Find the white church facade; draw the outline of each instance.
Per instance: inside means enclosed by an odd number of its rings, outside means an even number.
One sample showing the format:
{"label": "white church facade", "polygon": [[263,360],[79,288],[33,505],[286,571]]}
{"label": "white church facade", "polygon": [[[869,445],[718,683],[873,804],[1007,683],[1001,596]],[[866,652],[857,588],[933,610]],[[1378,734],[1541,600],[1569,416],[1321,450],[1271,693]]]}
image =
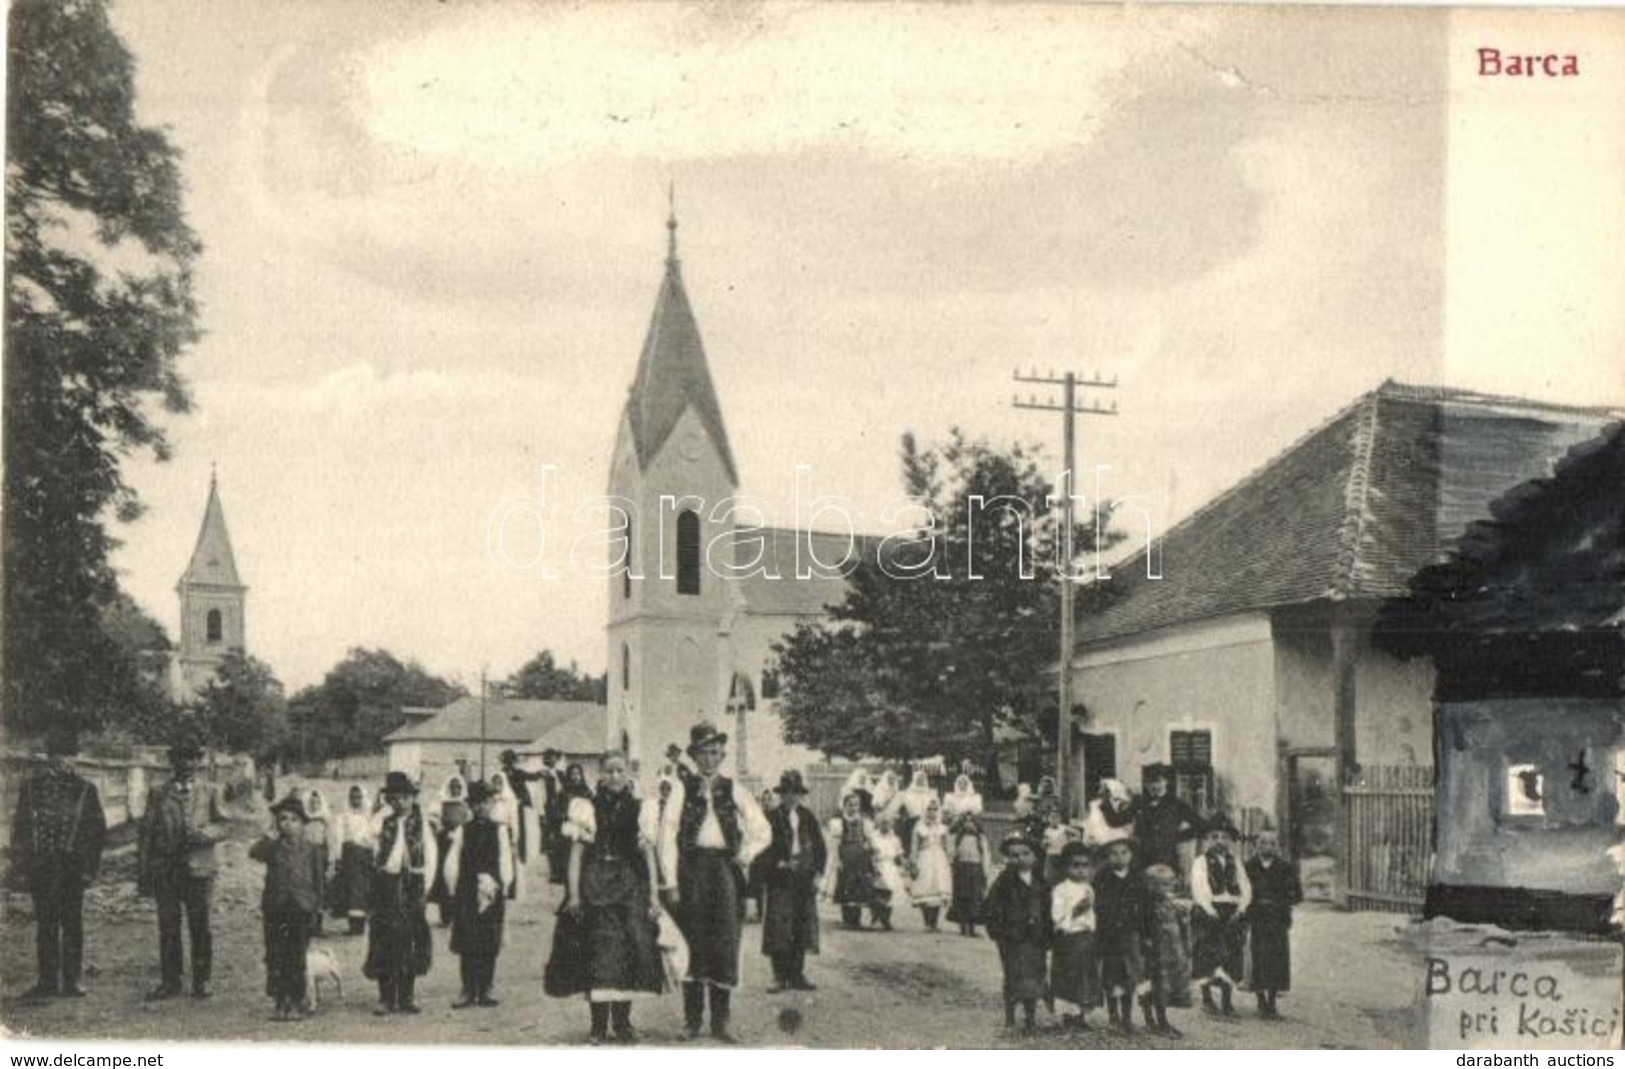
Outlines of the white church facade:
{"label": "white church facade", "polygon": [[[736,464],[677,256],[675,219],[671,219],[665,272],[615,440],[607,491],[623,512],[623,564],[610,579],[607,642],[608,692],[607,747],[626,750],[642,778],[651,779],[669,745],[685,745],[691,724],[709,718],[728,734],[731,773],[760,783],[819,759],[817,753],[785,741],[778,715],[778,686],[772,647],[803,621],[819,621],[846,596],[846,572],[813,567],[811,561],[838,562],[847,558],[847,536],[746,525],[724,504],[741,492]],[[871,540],[859,537],[852,558],[870,550]]]}

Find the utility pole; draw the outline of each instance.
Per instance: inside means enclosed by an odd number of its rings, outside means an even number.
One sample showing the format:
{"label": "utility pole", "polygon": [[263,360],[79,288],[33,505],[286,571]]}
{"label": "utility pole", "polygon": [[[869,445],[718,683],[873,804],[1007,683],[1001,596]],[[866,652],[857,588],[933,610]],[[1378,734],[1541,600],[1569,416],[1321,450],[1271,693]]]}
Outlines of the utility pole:
{"label": "utility pole", "polygon": [[479,719],[480,737],[479,753],[480,781],[487,780],[486,764],[487,708],[486,704],[487,692],[487,668],[482,666],[480,678],[480,715]]}
{"label": "utility pole", "polygon": [[1048,400],[1041,401],[1032,393],[1025,402],[1018,396],[1011,398],[1015,408],[1062,412],[1063,416],[1063,470],[1059,481],[1062,487],[1062,534],[1058,551],[1061,582],[1060,660],[1058,675],[1058,709],[1056,783],[1062,809],[1069,821],[1077,816],[1074,806],[1076,792],[1071,777],[1072,697],[1072,667],[1074,639],[1074,493],[1076,462],[1076,415],[1117,415],[1115,399],[1108,409],[1096,402],[1081,406],[1077,401],[1077,389],[1082,388],[1115,389],[1117,384],[1116,376],[1107,382],[1097,374],[1085,380],[1073,372],[1041,374],[1034,370],[1024,375],[1019,370],[1013,373],[1014,382],[1062,387],[1062,401],[1058,404]]}

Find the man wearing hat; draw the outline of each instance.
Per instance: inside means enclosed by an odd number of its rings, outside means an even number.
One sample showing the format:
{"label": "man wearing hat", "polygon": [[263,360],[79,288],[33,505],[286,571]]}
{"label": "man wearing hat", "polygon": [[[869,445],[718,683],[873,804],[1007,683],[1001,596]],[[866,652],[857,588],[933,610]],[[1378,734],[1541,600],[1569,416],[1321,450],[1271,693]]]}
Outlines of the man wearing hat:
{"label": "man wearing hat", "polygon": [[1180,845],[1201,835],[1201,819],[1189,805],[1172,794],[1173,768],[1166,764],[1158,763],[1146,767],[1143,773],[1144,792],[1139,802],[1134,827],[1140,846],[1139,865],[1143,868],[1164,864],[1180,875],[1181,884],[1187,866],[1182,864]]}
{"label": "man wearing hat", "polygon": [[816,815],[803,804],[807,791],[801,772],[792,770],[782,773],[777,790],[779,805],[767,814],[772,840],[757,862],[763,866],[766,899],[763,918],[762,953],[771,959],[775,979],[770,991],[788,989],[813,990],[815,986],[805,978],[805,955],[819,952],[817,905],[820,878],[827,861],[826,848]]}
{"label": "man wearing hat", "polygon": [[728,1030],[731,992],[737,986],[745,872],[753,859],[771,842],[772,831],[753,797],[719,772],[725,754],[728,736],[706,721],[693,726],[687,751],[697,770],[680,769],[679,797],[667,809],[668,821],[675,815],[678,868],[678,924],[690,948],[689,970],[683,986],[685,1025],[689,1039],[699,1036],[704,1020],[706,997],[709,990],[712,1036],[726,1043],[737,1042]]}
{"label": "man wearing hat", "polygon": [[36,924],[37,982],[23,997],[32,1000],[59,995],[77,997],[86,994],[81,984],[83,953],[82,901],[85,888],[97,875],[106,834],[105,817],[96,788],[74,770],[69,760],[78,752],[73,732],[59,729],[48,738],[45,762],[22,784],[14,813],[11,841],[13,873],[32,894]]}
{"label": "man wearing hat", "polygon": [[548,858],[549,882],[562,886],[565,882],[570,843],[562,835],[567,800],[564,795],[561,774],[556,766],[562,754],[557,749],[549,747],[542,754],[543,767],[539,775],[544,793],[541,812],[541,824],[542,848]]}
{"label": "man wearing hat", "polygon": [[531,852],[532,822],[535,806],[528,783],[544,780],[549,776],[549,772],[532,772],[519,766],[517,752],[506,748],[498,757],[506,780],[518,801],[517,826],[517,855],[520,865],[527,864]]}
{"label": "man wearing hat", "polygon": [[197,999],[211,996],[212,940],[210,913],[213,881],[217,868],[215,845],[224,835],[228,818],[215,785],[197,780],[202,753],[197,745],[184,741],[170,747],[171,781],[150,791],[139,839],[139,887],[156,898],[159,925],[161,983],[146,995],[149,1001],[173,998],[182,992],[183,963],[181,921],[184,911],[191,951],[192,994]]}
{"label": "man wearing hat", "polygon": [[436,839],[416,800],[418,787],[404,772],[389,771],[382,792],[387,805],[379,826],[369,898],[368,950],[362,974],[378,983],[381,1003],[375,1011],[376,1015],[421,1013],[415,1001],[415,980],[428,972],[432,958],[429,926],[425,914],[426,891],[439,865]]}

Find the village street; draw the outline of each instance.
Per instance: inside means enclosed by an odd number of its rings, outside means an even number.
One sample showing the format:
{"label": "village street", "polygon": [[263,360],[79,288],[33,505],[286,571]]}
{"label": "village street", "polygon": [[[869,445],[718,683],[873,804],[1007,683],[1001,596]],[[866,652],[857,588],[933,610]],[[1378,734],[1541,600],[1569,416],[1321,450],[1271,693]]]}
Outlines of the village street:
{"label": "village street", "polygon": [[[1306,907],[1294,928],[1295,989],[1281,1002],[1286,1021],[1257,1021],[1245,992],[1238,999],[1241,1016],[1223,1020],[1195,1010],[1174,1011],[1173,1021],[1186,1035],[1175,1041],[1097,1031],[1079,1036],[1044,1027],[1032,1038],[1002,1035],[997,957],[989,940],[924,932],[917,911],[899,911],[895,933],[841,931],[832,908],[825,911],[823,953],[808,964],[817,992],[769,995],[767,962],[759,953],[759,926],[745,929],[744,989],[735,1002],[736,1032],[746,1046],[883,1047],[1399,1047],[1415,1045],[1422,967],[1395,934],[1403,917]],[[526,895],[511,910],[497,977],[498,1009],[451,1010],[458,988],[456,958],[448,952],[446,929],[437,929],[433,969],[419,986],[420,1017],[374,1017],[375,987],[359,975],[366,944],[329,920],[326,935],[312,944],[333,950],[346,984],[342,1004],[325,992],[319,1013],[305,1023],[273,1023],[265,995],[258,899],[262,869],[246,860],[242,840],[223,843],[215,896],[215,997],[201,1004],[185,998],[149,1005],[141,997],[156,981],[157,933],[152,902],[134,898],[129,852],[115,854],[86,902],[89,998],[26,1006],[7,998],[3,1022],[12,1035],[167,1040],[542,1045],[584,1045],[588,1018],[581,1002],[547,999],[540,987],[559,891],[545,883],[545,865],[532,860]],[[33,946],[27,896],[10,894],[0,963],[9,997],[31,983]],[[680,1000],[675,994],[638,1006],[635,1021],[650,1045],[674,1045],[682,1035]]]}

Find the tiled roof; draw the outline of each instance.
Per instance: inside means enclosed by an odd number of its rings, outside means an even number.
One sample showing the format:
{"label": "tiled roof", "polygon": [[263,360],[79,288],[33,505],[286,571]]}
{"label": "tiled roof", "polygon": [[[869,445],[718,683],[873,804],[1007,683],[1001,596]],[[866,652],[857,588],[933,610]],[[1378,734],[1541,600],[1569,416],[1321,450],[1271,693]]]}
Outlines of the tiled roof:
{"label": "tiled roof", "polygon": [[[841,561],[849,549],[845,534],[817,531],[798,531],[788,528],[766,527],[759,529],[765,543],[764,574],[753,574],[739,582],[748,610],[754,615],[823,616],[829,607],[844,601],[847,589],[847,578],[860,560],[873,560],[880,540],[874,536],[856,535],[850,558],[839,575],[829,574],[811,562],[813,557],[827,565]],[[757,551],[754,541],[736,538],[736,565],[743,568],[754,564]],[[814,577],[797,579],[797,551],[799,538],[803,560]]]}
{"label": "tiled roof", "polygon": [[684,410],[692,407],[720,455],[731,484],[738,486],[737,472],[725,430],[720,404],[713,386],[698,328],[681,279],[679,263],[673,250],[667,261],[664,275],[625,409],[640,467],[646,469],[673,432]]}
{"label": "tiled roof", "polygon": [[1404,593],[1409,578],[1421,567],[1439,560],[1471,521],[1486,515],[1490,501],[1515,484],[1547,473],[1560,454],[1621,414],[1609,409],[1567,407],[1468,392],[1385,382],[1168,531],[1160,543],[1161,579],[1148,580],[1144,553],[1113,568],[1111,603],[1079,622],[1080,644],[1087,645],[1182,623],[1324,599],[1382,598]]}
{"label": "tiled roof", "polygon": [[210,489],[204,517],[190,562],[179,583],[242,588],[215,481],[211,475]]}
{"label": "tiled roof", "polygon": [[[490,743],[520,747],[540,741],[568,753],[591,753],[604,749],[606,706],[592,702],[491,698],[486,701],[484,738]],[[476,742],[481,738],[480,701],[476,696],[462,696],[428,719],[406,724],[384,738],[385,743],[415,741]],[[578,744],[587,739],[593,740],[584,748],[571,749],[554,738]]]}

